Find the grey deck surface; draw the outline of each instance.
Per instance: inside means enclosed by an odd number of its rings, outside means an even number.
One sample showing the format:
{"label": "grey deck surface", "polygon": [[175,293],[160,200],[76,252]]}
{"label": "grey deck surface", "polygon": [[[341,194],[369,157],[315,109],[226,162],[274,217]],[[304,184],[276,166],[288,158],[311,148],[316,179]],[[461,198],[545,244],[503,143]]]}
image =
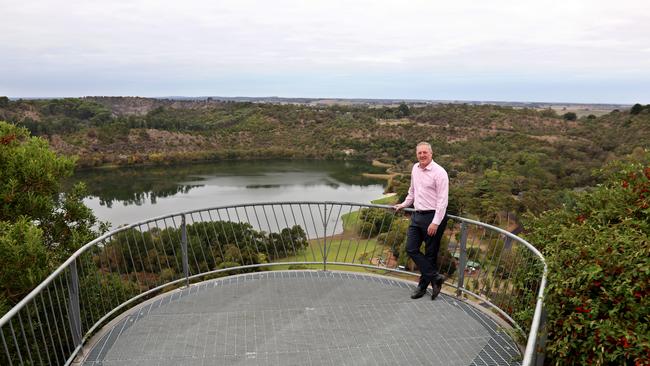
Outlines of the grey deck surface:
{"label": "grey deck surface", "polygon": [[344,272],[304,271],[274,271],[242,275],[203,282],[181,291],[164,294],[141,307],[132,310],[108,330],[86,355],[84,365],[378,365],[509,365],[519,364],[520,354],[515,344],[491,318],[467,304],[442,293],[434,302],[427,296],[417,300],[410,299],[412,283],[386,277]]}

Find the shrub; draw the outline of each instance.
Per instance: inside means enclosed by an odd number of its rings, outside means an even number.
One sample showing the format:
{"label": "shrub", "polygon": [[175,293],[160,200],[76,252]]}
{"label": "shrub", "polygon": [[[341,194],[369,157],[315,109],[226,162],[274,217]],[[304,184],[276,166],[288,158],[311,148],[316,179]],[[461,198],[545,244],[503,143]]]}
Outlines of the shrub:
{"label": "shrub", "polygon": [[633,106],[630,111],[630,114],[635,115],[640,113],[644,109],[642,105],[637,103],[638,104],[633,105]]}
{"label": "shrub", "polygon": [[574,121],[578,118],[577,117],[576,113],[572,112],[568,112],[563,115],[563,117],[564,119],[570,121]]}
{"label": "shrub", "polygon": [[386,246],[390,247],[391,251],[395,256],[399,256],[399,250],[400,246],[404,243],[406,239],[409,222],[410,221],[402,220],[400,221],[394,221],[390,231],[383,233],[378,235],[377,242]]}
{"label": "shrub", "polygon": [[646,164],[617,164],[609,166],[605,171],[606,183],[590,191],[576,195],[573,205],[550,211],[532,219],[527,238],[543,251],[548,265],[548,285],[545,302],[548,313],[548,332],[547,355],[553,365],[614,364],[647,364],[650,351],[650,302],[648,298],[650,290],[650,166]]}
{"label": "shrub", "polygon": [[387,232],[391,229],[393,220],[395,216],[393,212],[384,209],[368,208],[360,209],[359,218],[362,222],[358,227],[358,231],[359,235],[372,237],[382,233]]}

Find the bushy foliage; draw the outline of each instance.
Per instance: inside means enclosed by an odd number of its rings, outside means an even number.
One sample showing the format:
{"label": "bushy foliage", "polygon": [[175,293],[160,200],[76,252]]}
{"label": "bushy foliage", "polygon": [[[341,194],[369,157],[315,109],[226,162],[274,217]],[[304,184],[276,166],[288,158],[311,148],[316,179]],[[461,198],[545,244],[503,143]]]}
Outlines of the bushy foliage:
{"label": "bushy foliage", "polygon": [[573,204],[528,219],[528,240],[542,250],[548,264],[548,285],[545,303],[549,318],[547,354],[552,364],[560,365],[613,364],[647,364],[650,353],[650,199],[650,156],[646,155],[645,163],[609,165],[603,172],[605,183],[587,192],[575,195]]}
{"label": "bushy foliage", "polygon": [[391,229],[393,221],[395,217],[394,212],[385,209],[373,208],[362,208],[359,213],[359,217],[360,223],[358,227],[358,234],[362,237],[373,237],[381,233],[387,232]]}
{"label": "bushy foliage", "polygon": [[570,121],[574,121],[578,118],[577,117],[576,113],[572,112],[568,112],[563,115],[563,117],[564,119]]}
{"label": "bushy foliage", "polygon": [[25,129],[0,121],[0,297],[7,297],[9,304],[14,304],[40,282],[52,270],[83,244],[93,239],[98,234],[94,229],[96,220],[91,210],[83,204],[84,188],[81,184],[62,195],[62,179],[72,174],[74,163],[71,159],[59,156],[50,150],[46,141],[40,138],[30,136],[29,132]]}
{"label": "bushy foliage", "polygon": [[[288,228],[284,228],[278,233],[267,233],[253,229],[252,224],[227,221],[209,221],[187,225],[188,261],[190,275],[222,268],[266,263],[271,259],[278,259],[295,254],[309,245],[305,231],[298,225]],[[183,272],[181,251],[179,245],[181,234],[181,228],[170,227],[163,229],[153,228],[146,231],[131,229],[120,232],[95,253],[93,259],[96,267],[112,272],[147,274],[144,286],[152,288],[178,278]]]}
{"label": "bushy foliage", "polygon": [[641,104],[637,103],[635,104],[634,104],[630,111],[630,114],[634,115],[639,114],[642,110],[643,112],[644,108]]}
{"label": "bushy foliage", "polygon": [[[0,121],[0,316],[6,312],[46,278],[49,274],[83,244],[91,240],[99,234],[95,230],[96,220],[90,209],[82,203],[84,186],[78,185],[66,193],[62,192],[62,179],[71,175],[74,163],[71,159],[58,156],[50,150],[46,141],[40,138],[32,137],[26,129]],[[54,350],[52,340],[34,339],[34,332],[45,332],[43,319],[48,316],[46,312],[63,314],[59,321],[66,325],[68,310],[58,296],[66,294],[68,284],[65,272],[40,294],[47,293],[49,304],[33,302],[19,311],[19,323],[29,318],[32,334],[22,333],[22,340],[32,348],[33,353],[40,344]],[[17,363],[20,359],[15,342],[8,342],[0,356],[0,364],[10,364],[7,355]],[[113,284],[97,285],[103,289],[120,287],[123,280],[116,278]],[[81,282],[97,278],[94,272],[88,271],[80,276]],[[65,335],[57,342],[64,347],[69,348],[71,339]],[[7,327],[3,327],[4,339],[8,339],[9,332]],[[49,296],[54,296],[55,301],[50,300]],[[103,300],[98,296],[97,304]],[[89,298],[95,299],[93,292]]]}
{"label": "bushy foliage", "polygon": [[0,283],[3,291],[2,295],[15,301],[23,296],[27,290],[32,289],[49,274],[48,254],[43,242],[42,231],[23,216],[14,222],[0,221],[0,269]]}
{"label": "bushy foliage", "polygon": [[393,220],[393,224],[389,231],[382,233],[377,236],[377,242],[386,246],[389,247],[394,256],[399,256],[399,249],[406,239],[409,222],[408,220]]}

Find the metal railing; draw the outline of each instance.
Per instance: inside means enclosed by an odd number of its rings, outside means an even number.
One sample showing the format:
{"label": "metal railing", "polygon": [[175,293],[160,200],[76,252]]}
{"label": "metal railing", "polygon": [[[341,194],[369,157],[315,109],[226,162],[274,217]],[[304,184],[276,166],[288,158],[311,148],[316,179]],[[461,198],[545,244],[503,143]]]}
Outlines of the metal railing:
{"label": "metal railing", "polygon": [[[236,273],[275,269],[296,269],[315,266],[324,270],[351,266],[371,271],[390,272],[414,275],[404,249],[408,218],[400,212],[396,214],[390,206],[335,202],[285,202],[235,205],[196,210],[163,216],[118,228],[88,243],[78,250],[28,295],[0,319],[0,364],[71,364],[84,344],[99,328],[130,307],[165,290],[189,285],[191,281]],[[439,257],[439,271],[447,276],[446,285],[456,289],[456,295],[489,306],[523,334],[528,333],[523,365],[530,365],[536,360],[546,277],[546,265],[541,254],[526,241],[500,228],[450,214]]]}

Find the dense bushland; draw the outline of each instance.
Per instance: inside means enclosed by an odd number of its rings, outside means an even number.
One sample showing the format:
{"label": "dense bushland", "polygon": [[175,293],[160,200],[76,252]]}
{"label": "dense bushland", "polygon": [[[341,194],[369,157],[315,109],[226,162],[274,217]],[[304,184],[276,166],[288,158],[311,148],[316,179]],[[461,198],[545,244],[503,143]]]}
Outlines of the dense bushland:
{"label": "dense bushland", "polygon": [[[549,288],[546,301],[549,314],[549,362],[556,364],[642,364],[648,360],[649,345],[648,284],[649,231],[647,150],[650,146],[650,107],[636,105],[629,111],[617,111],[598,117],[558,116],[555,112],[492,106],[449,105],[384,107],[283,105],[223,102],[186,102],[120,98],[93,98],[11,102],[0,97],[0,118],[11,123],[0,123],[0,305],[0,314],[37,284],[72,251],[98,234],[92,228],[97,222],[81,202],[83,187],[79,186],[61,195],[60,179],[72,173],[73,160],[56,155],[48,148],[46,138],[57,153],[78,157],[78,166],[152,164],[211,159],[305,158],[326,159],[378,159],[393,166],[389,190],[405,197],[415,142],[425,140],[433,143],[435,160],[448,170],[451,181],[450,211],[490,222],[529,213],[524,224],[529,240],[542,249],[549,263]],[[95,252],[81,264],[89,273],[80,280],[99,289],[115,288],[118,294],[143,290],[137,279],[110,275],[104,283],[94,283],[92,268],[155,274],[146,278],[154,284],[179,277],[178,253],[169,253],[160,231],[139,236],[132,232],[128,235],[142,238],[129,243],[143,246],[136,263],[122,263],[115,252]],[[296,227],[280,233],[265,234],[241,227],[242,242],[257,243],[257,247],[227,246],[231,238],[222,238],[224,245],[210,252],[200,237],[189,237],[190,250],[197,257],[190,265],[192,272],[241,264],[253,264],[294,254],[283,250],[282,242],[304,238]],[[362,216],[362,235],[374,237],[405,262],[403,251],[404,224],[398,219],[385,227],[385,216],[369,211]],[[536,273],[525,273],[506,265],[499,272],[524,299],[521,303],[535,301],[526,285]],[[591,174],[608,162],[623,159],[637,160],[637,165],[611,165],[601,174]],[[512,310],[516,319],[527,325],[532,313],[525,308]],[[445,247],[440,258],[454,264]],[[118,240],[112,248],[123,248]],[[89,300],[101,303],[101,296]]]}
{"label": "dense bushland", "polygon": [[602,184],[585,192],[572,195],[570,204],[527,219],[527,238],[543,252],[548,263],[549,283],[546,299],[549,338],[547,352],[552,364],[559,365],[626,364],[647,365],[650,361],[650,166],[650,154],[642,162],[610,165],[600,173],[606,179]]}

